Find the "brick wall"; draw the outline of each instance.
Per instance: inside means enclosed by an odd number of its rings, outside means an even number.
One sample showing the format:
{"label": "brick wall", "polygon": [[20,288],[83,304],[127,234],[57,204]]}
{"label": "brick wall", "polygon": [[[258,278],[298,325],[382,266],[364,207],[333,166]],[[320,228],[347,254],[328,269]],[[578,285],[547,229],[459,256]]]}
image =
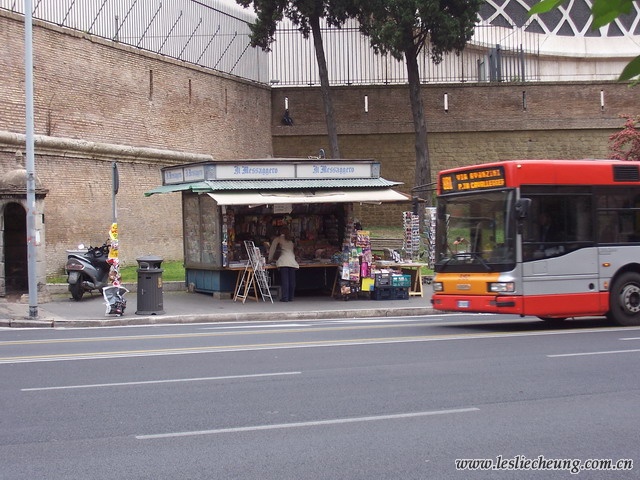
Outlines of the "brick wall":
{"label": "brick wall", "polygon": [[[271,153],[271,135],[268,127],[270,115],[270,93],[268,88],[164,57],[47,24],[36,22],[34,30],[34,80],[35,130],[37,134],[109,143],[187,151],[208,154],[220,159],[266,156]],[[0,130],[24,133],[24,33],[22,17],[0,10],[0,90],[2,97],[0,104]]]}
{"label": "brick wall", "polygon": [[[136,264],[135,257],[146,254],[160,255],[169,260],[182,260],[183,254],[181,201],[179,193],[143,197],[143,192],[161,184],[160,167],[194,161],[192,153],[219,159],[260,158],[272,155],[270,120],[270,91],[267,87],[51,25],[34,22],[34,100],[35,134],[50,137],[45,151],[36,144],[36,174],[49,192],[45,200],[47,274],[62,273],[67,249],[74,248],[79,242],[97,244],[106,240],[112,219],[111,184],[111,164],[117,160],[120,169],[121,187],[117,199],[122,261],[126,264]],[[0,133],[25,134],[24,55],[24,17],[0,10]],[[6,141],[7,135],[0,136],[0,175],[24,164],[24,142]],[[154,148],[155,152],[128,151],[128,146]],[[79,140],[75,146],[68,139]]]}
{"label": "brick wall", "polygon": [[[113,220],[112,178],[113,162],[117,162],[120,180],[116,203],[116,211],[119,228],[120,258],[124,265],[136,265],[136,257],[150,254],[159,255],[168,260],[180,260],[183,256],[181,194],[175,193],[145,197],[143,193],[161,184],[159,168],[165,165],[211,160],[211,156],[90,142],[42,136],[35,136],[35,169],[39,185],[48,190],[43,201],[43,228],[46,232],[46,275],[62,274],[68,249],[75,249],[79,243],[96,246],[107,240],[109,228]],[[0,171],[4,174],[18,168],[24,168],[24,136],[0,131]]]}
{"label": "brick wall", "polygon": [[[37,156],[37,173],[43,184],[52,185],[45,200],[46,209],[45,222],[47,237],[48,273],[54,273],[66,260],[66,249],[74,248],[79,243],[96,246],[106,241],[112,220],[112,184],[111,180],[112,162],[78,156],[73,159],[73,168],[63,179],[54,178],[60,174],[57,167],[63,158],[55,155]],[[142,194],[160,184],[157,163],[142,163],[121,158],[118,162],[120,188],[116,198],[116,208],[119,231],[120,259],[124,264],[135,265],[138,257],[149,254],[158,255],[168,260],[182,259],[182,228],[180,194],[156,195],[147,198]]]}
{"label": "brick wall", "polygon": [[[567,83],[443,85],[422,85],[422,94],[429,134],[428,139],[433,178],[442,169],[463,165],[513,158],[602,158],[608,156],[608,136],[624,125],[618,114],[638,112],[637,90],[618,82],[571,82]],[[352,86],[334,88],[334,105],[337,116],[340,147],[343,158],[374,158],[382,163],[381,171],[384,178],[405,183],[397,189],[409,193],[414,185],[415,156],[413,126],[407,86]],[[319,88],[301,88],[277,88],[272,91],[272,126],[274,155],[279,156],[315,156],[321,147],[329,151]],[[356,215],[367,225],[401,225],[400,212],[412,208],[409,204],[356,207]],[[286,96],[294,126],[285,126],[281,123]],[[444,94],[448,97],[448,111],[444,110]],[[601,90],[604,96],[604,108],[601,108]],[[365,112],[365,95],[368,100],[368,112]]]}

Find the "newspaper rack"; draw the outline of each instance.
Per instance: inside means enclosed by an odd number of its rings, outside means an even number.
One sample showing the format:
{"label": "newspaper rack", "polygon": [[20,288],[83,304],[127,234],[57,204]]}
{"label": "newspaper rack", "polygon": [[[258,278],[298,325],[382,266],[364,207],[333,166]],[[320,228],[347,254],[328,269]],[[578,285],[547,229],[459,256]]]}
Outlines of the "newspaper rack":
{"label": "newspaper rack", "polygon": [[271,294],[269,285],[270,281],[268,274],[265,268],[265,260],[260,251],[255,245],[253,241],[244,241],[249,259],[244,270],[240,281],[238,282],[234,297],[234,301],[241,299],[244,304],[252,290],[255,298],[258,302],[258,292],[264,302],[268,298],[273,304],[273,299]]}

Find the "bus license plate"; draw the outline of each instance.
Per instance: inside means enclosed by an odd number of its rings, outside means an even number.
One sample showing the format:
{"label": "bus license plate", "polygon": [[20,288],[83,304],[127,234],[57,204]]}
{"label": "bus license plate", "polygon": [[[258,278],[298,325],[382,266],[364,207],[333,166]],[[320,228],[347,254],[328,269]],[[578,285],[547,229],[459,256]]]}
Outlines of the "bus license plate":
{"label": "bus license plate", "polygon": [[469,308],[469,301],[467,300],[458,300],[457,303],[458,308]]}

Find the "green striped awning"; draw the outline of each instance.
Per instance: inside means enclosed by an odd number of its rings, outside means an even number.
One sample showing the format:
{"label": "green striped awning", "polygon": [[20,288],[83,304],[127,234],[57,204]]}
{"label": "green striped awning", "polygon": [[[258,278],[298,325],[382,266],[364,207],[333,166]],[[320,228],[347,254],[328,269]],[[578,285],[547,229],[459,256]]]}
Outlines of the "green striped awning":
{"label": "green striped awning", "polygon": [[346,179],[289,179],[267,180],[223,180],[203,181],[192,183],[184,183],[172,185],[163,185],[144,193],[145,197],[155,194],[188,191],[200,193],[227,192],[260,191],[307,190],[356,189],[387,188],[401,184],[401,182],[390,181],[379,177],[378,178]]}

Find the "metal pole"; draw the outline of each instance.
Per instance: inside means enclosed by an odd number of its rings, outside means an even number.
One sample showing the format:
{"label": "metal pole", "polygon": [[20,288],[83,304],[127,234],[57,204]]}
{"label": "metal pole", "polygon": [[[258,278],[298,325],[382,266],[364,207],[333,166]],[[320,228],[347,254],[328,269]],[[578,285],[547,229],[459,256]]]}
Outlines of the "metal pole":
{"label": "metal pole", "polygon": [[118,167],[116,162],[112,162],[112,223],[117,223],[117,213],[116,200],[116,196],[119,190],[119,176]]}
{"label": "metal pole", "polygon": [[27,157],[26,161],[27,181],[27,243],[28,265],[29,315],[33,319],[38,316],[37,293],[36,243],[37,243],[35,223],[36,208],[35,197],[35,171],[34,148],[34,116],[33,93],[33,59],[32,36],[32,0],[25,0],[25,76],[26,110],[26,149]]}

